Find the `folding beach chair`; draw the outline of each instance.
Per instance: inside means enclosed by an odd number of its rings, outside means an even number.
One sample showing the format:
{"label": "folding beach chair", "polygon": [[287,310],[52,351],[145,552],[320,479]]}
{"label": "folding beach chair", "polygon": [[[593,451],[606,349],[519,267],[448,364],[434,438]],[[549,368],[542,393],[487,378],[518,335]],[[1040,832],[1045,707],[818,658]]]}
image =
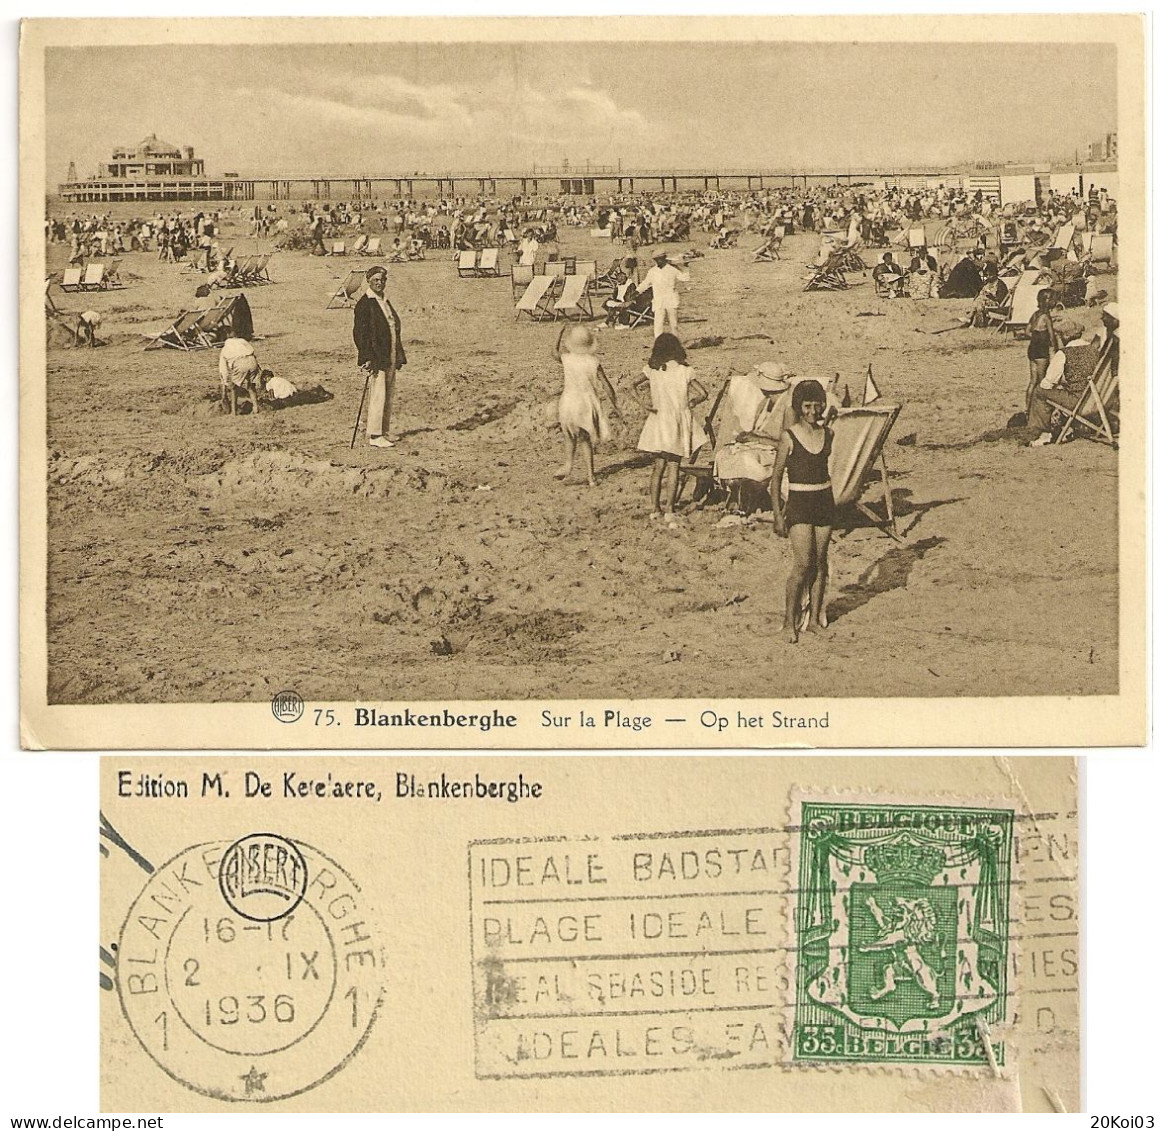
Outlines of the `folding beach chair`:
{"label": "folding beach chair", "polygon": [[541,274],[554,279],[557,286],[559,280],[564,279],[567,273],[567,265],[566,261],[561,260],[557,261],[550,261],[544,264]]}
{"label": "folding beach chair", "polygon": [[458,258],[457,269],[459,277],[465,278],[470,277],[475,277],[477,273],[478,252],[471,249],[467,249],[460,252]]}
{"label": "folding beach chair", "polygon": [[356,237],[351,251],[355,254],[364,254],[370,237],[362,233]]}
{"label": "folding beach chair", "polygon": [[552,307],[555,319],[560,315],[568,319],[576,316],[581,320],[585,317],[594,318],[594,313],[589,284],[590,280],[588,275],[574,274],[565,277],[562,294]]}
{"label": "folding beach chair", "polygon": [[534,267],[515,264],[511,266],[511,279],[512,293],[515,300],[525,291],[534,277]]}
{"label": "folding beach chair", "polygon": [[1037,297],[1040,290],[1044,288],[1047,284],[1040,281],[1042,272],[1038,269],[1032,269],[1024,272],[1022,276],[1018,279],[1012,292],[1011,306],[1006,318],[998,324],[1001,332],[1011,329],[1017,333],[1026,329],[1028,323],[1038,307]]}
{"label": "folding beach chair", "polygon": [[364,270],[351,270],[336,290],[331,293],[326,309],[341,309],[354,306],[360,294],[366,288],[366,274]]}
{"label": "folding beach chair", "polygon": [[1022,278],[1022,274],[1016,274],[1007,285],[1007,293],[1002,301],[994,308],[987,308],[985,312],[988,328],[993,326],[1001,332],[1005,329],[1007,324],[1011,317],[1014,306],[1015,292]]}
{"label": "folding beach chair", "polygon": [[1114,241],[1112,233],[1089,233],[1085,241],[1085,250],[1090,262],[1094,265],[1101,263],[1107,264],[1111,267],[1113,255]]}
{"label": "folding beach chair", "polygon": [[631,328],[635,328],[643,324],[653,324],[654,314],[652,299],[653,292],[649,289],[637,293],[628,307],[620,313],[619,320],[624,321]]}
{"label": "folding beach chair", "polygon": [[245,286],[251,283],[259,257],[254,255],[243,257],[237,261],[231,279],[231,286]]}
{"label": "folding beach chair", "polygon": [[[879,403],[858,408],[842,409],[832,424],[833,440],[829,463],[829,473],[839,520],[846,509],[855,509],[863,514],[883,533],[899,542],[905,541],[898,530],[888,472],[883,447],[901,410],[902,405],[884,405]],[[862,491],[876,462],[880,472],[886,516],[878,515],[871,506],[861,500]]]}
{"label": "folding beach chair", "polygon": [[243,300],[241,295],[225,296],[203,314],[193,327],[192,349],[212,348],[221,344],[227,337],[231,336],[231,325],[236,304]]}
{"label": "folding beach chair", "polygon": [[596,283],[600,285],[612,285],[616,277],[622,278],[622,261],[618,256],[612,260],[610,265],[601,272],[597,273],[596,278]]}
{"label": "folding beach chair", "polygon": [[85,269],[81,267],[65,268],[60,286],[62,291],[73,292],[81,290]]}
{"label": "folding beach chair", "polygon": [[255,265],[253,275],[253,280],[255,283],[268,284],[272,282],[269,273],[268,268],[272,255],[269,253],[261,256]]}
{"label": "folding beach chair", "polygon": [[[574,262],[573,274],[594,280],[597,275],[598,266],[596,261],[587,261],[579,260]],[[571,273],[568,269],[568,274]]]}
{"label": "folding beach chair", "polygon": [[591,228],[589,233],[592,238],[603,239],[611,239],[612,235],[611,228]]}
{"label": "folding beach chair", "polygon": [[688,460],[680,464],[678,496],[682,494],[687,479],[692,478],[697,482],[693,492],[695,502],[699,502],[713,486],[715,475],[714,468],[722,413],[726,395],[732,379],[728,378],[721,385],[712,401],[703,423],[704,442],[699,445]]}
{"label": "folding beach chair", "polygon": [[330,256],[342,256],[346,255],[346,246],[344,240],[337,240],[332,243],[331,249],[326,253]]}
{"label": "folding beach chair", "polygon": [[548,275],[535,275],[515,307],[515,318],[519,318],[522,314],[527,314],[533,321],[539,321],[554,317],[554,312],[549,300],[551,288],[556,281],[555,277]]}
{"label": "folding beach chair", "polygon": [[1069,221],[1060,226],[1052,246],[1053,248],[1062,249],[1067,251],[1072,247],[1072,243],[1075,232],[1074,224]]}
{"label": "folding beach chair", "polygon": [[814,272],[803,289],[804,291],[835,290],[841,290],[848,289],[849,285],[841,265],[843,253],[836,251],[829,255],[826,261],[822,266],[813,268]]}
{"label": "folding beach chair", "polygon": [[84,276],[80,285],[80,289],[86,291],[103,290],[105,266],[99,262],[90,262],[86,267]]}
{"label": "folding beach chair", "polygon": [[362,250],[361,254],[368,256],[379,256],[382,254],[381,247],[381,237],[371,237]]}
{"label": "folding beach chair", "polygon": [[926,231],[925,227],[916,227],[908,230],[907,235],[907,246],[912,249],[919,248],[925,249],[927,245]]}
{"label": "folding beach chair", "polygon": [[121,259],[116,257],[111,259],[105,266],[103,285],[103,289],[122,289],[124,285],[119,276],[119,271]]}
{"label": "folding beach chair", "polygon": [[783,241],[781,236],[773,235],[768,238],[766,242],[755,249],[752,254],[752,262],[772,262],[780,259],[779,251]]}
{"label": "folding beach chair", "polygon": [[1054,411],[1065,419],[1055,442],[1061,444],[1078,434],[1083,434],[1086,438],[1101,441],[1116,447],[1119,416],[1116,407],[1119,390],[1118,376],[1112,365],[1112,339],[1101,349],[1101,354],[1084,390],[1071,408],[1059,405]]}
{"label": "folding beach chair", "polygon": [[167,348],[189,351],[193,349],[201,348],[199,336],[199,323],[208,314],[207,309],[206,310],[181,311],[167,328],[157,335],[143,334],[149,340],[143,350]]}
{"label": "folding beach chair", "polygon": [[478,277],[500,277],[500,269],[498,261],[500,248],[495,247],[481,249],[477,270]]}

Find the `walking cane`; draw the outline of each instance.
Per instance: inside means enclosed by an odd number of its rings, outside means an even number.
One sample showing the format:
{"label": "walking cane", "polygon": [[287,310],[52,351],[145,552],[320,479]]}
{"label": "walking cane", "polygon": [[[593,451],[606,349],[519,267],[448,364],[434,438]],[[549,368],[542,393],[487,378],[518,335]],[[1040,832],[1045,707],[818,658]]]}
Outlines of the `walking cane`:
{"label": "walking cane", "polygon": [[367,395],[372,374],[372,369],[365,369],[366,376],[351,439],[350,450],[354,449],[364,405]]}

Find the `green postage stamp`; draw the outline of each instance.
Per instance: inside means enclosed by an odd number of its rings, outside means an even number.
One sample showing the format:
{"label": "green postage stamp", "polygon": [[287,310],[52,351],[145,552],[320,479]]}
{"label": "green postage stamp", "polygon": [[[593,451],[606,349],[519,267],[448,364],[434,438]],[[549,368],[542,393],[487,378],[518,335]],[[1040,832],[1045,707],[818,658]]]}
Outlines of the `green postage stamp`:
{"label": "green postage stamp", "polygon": [[991,1056],[983,1038],[1007,1019],[1013,811],[933,805],[847,803],[802,800],[796,822],[799,833],[796,896],[796,1001],[791,1055],[794,1063],[845,1064],[1004,1065],[1005,1045],[990,1035]]}

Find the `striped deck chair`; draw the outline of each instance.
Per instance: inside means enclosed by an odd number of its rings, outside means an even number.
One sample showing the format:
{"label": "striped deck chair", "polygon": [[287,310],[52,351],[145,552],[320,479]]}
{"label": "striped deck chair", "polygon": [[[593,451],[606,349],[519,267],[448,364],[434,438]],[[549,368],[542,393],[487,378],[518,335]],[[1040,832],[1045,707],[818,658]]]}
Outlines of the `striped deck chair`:
{"label": "striped deck chair", "polygon": [[594,317],[593,305],[590,297],[589,276],[580,274],[565,276],[562,294],[552,307],[555,320],[560,316],[568,319],[576,316],[581,320],[585,317]]}
{"label": "striped deck chair", "polygon": [[60,286],[62,291],[71,292],[82,290],[82,282],[84,274],[84,268],[80,267],[65,268]]}
{"label": "striped deck chair", "polygon": [[[833,439],[829,462],[829,470],[836,507],[841,511],[851,508],[861,512],[882,532],[900,543],[904,540],[898,529],[883,447],[903,406],[875,404],[858,408],[842,409],[832,424]],[[881,516],[860,498],[875,463],[879,463],[886,517]]]}
{"label": "striped deck chair", "polygon": [[554,276],[536,274],[515,306],[515,319],[526,313],[533,321],[539,321],[554,317],[554,313],[549,301],[551,289],[556,280]]}
{"label": "striped deck chair", "polygon": [[1087,385],[1071,408],[1063,406],[1056,410],[1065,420],[1054,443],[1060,444],[1077,435],[1104,442],[1116,448],[1119,417],[1116,407],[1119,390],[1118,375],[1112,364],[1112,339],[1102,349],[1095,368],[1088,379]]}
{"label": "striped deck chair", "polygon": [[366,274],[364,270],[350,270],[338,288],[331,293],[326,309],[341,309],[354,306],[361,292],[366,286]]}
{"label": "striped deck chair", "polygon": [[457,269],[459,277],[466,278],[476,277],[478,268],[478,254],[475,250],[467,249],[459,252],[457,264]]}
{"label": "striped deck chair", "polygon": [[477,271],[478,277],[500,277],[501,272],[498,261],[500,248],[495,247],[481,249]]}

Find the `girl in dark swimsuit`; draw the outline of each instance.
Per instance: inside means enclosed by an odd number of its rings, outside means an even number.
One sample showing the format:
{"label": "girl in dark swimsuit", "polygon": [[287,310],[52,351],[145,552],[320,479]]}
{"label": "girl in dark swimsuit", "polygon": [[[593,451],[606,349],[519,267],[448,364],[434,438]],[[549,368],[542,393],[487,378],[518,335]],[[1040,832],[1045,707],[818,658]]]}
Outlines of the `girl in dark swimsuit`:
{"label": "girl in dark swimsuit", "polygon": [[1030,417],[1034,393],[1047,372],[1051,357],[1058,348],[1057,337],[1050,310],[1052,293],[1048,287],[1037,292],[1037,308],[1028,322],[1029,343],[1027,356],[1029,361],[1029,383],[1025,400],[1025,410]]}
{"label": "girl in dark swimsuit", "polygon": [[[793,424],[780,438],[770,486],[774,515],[774,533],[788,536],[793,551],[794,561],[786,582],[784,629],[788,642],[796,644],[804,599],[808,596],[809,608],[808,632],[818,632],[829,627],[823,606],[828,564],[828,552],[834,520],[834,502],[828,467],[833,434],[823,423],[826,410],[826,394],[820,383],[810,380],[796,385],[792,398]],[[782,514],[780,495],[782,475],[787,468],[789,483],[788,501]]]}

